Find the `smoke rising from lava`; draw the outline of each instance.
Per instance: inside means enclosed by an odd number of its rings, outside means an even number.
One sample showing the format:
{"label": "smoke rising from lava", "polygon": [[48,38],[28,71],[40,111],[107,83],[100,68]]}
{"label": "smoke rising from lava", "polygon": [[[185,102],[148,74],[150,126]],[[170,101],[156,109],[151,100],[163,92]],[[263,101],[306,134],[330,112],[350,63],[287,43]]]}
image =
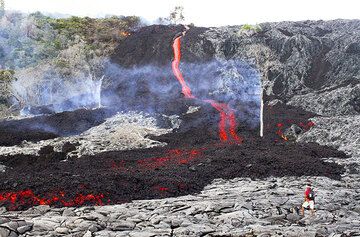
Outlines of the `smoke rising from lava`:
{"label": "smoke rising from lava", "polygon": [[[260,75],[257,69],[242,60],[215,60],[199,63],[191,63],[181,62],[180,69],[183,75],[186,79],[186,83],[191,89],[192,94],[196,94],[197,98],[215,100],[221,103],[227,103],[234,110],[238,120],[253,128],[257,127],[259,123],[260,109],[260,94],[261,88]],[[119,106],[125,110],[140,110],[151,113],[168,113],[167,109],[171,107],[173,111],[177,105],[173,104],[178,99],[183,97],[182,90],[171,69],[171,64],[162,66],[148,65],[130,68],[124,68],[114,64],[110,64],[106,66],[105,76],[111,82],[109,86],[106,90],[102,92],[102,100],[104,105]]]}
{"label": "smoke rising from lava", "polygon": [[[81,108],[93,108],[101,106],[101,94],[102,78],[94,79],[91,77],[75,78],[70,81],[60,77],[54,77],[47,80],[41,79],[39,83],[39,79],[26,76],[20,78],[12,83],[12,90],[15,95],[21,99],[24,107],[21,112],[22,115],[36,114],[69,111]],[[35,107],[43,107],[43,110],[36,111]]]}
{"label": "smoke rising from lava", "polygon": [[[178,104],[179,100],[184,97],[181,93],[181,88],[171,69],[171,62],[167,65],[162,66],[154,65],[147,65],[130,68],[125,68],[105,60],[103,68],[104,81],[101,85],[101,77],[93,78],[89,76],[83,76],[69,80],[49,75],[48,80],[41,80],[42,83],[26,83],[26,80],[36,82],[37,78],[25,75],[13,83],[13,89],[24,98],[37,103],[27,103],[30,109],[24,112],[35,114],[48,110],[54,112],[69,111],[84,107],[89,108],[99,107],[99,102],[110,109],[126,111],[142,111],[150,114],[154,113],[172,115],[186,113],[190,105],[202,106],[201,101],[206,99],[228,104],[234,111],[237,121],[251,128],[255,128],[259,125],[260,95],[260,75],[254,67],[241,60],[214,60],[208,62],[194,63],[181,62],[179,66],[187,84],[199,100],[199,104]],[[42,106],[38,111],[31,107]],[[32,96],[34,91],[37,91],[35,100]],[[195,121],[191,126],[196,126]],[[49,131],[47,126],[44,130]]]}

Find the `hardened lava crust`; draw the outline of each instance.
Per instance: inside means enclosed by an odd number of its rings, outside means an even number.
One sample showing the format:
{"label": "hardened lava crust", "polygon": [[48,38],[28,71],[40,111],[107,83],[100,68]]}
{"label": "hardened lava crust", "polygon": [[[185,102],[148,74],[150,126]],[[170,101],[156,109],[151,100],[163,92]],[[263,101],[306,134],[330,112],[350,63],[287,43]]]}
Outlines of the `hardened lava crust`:
{"label": "hardened lava crust", "polygon": [[[278,133],[280,124],[282,129],[286,129],[290,124],[305,123],[314,115],[301,110],[283,105],[266,106],[264,115],[265,123],[264,137],[260,138],[259,131],[240,124],[238,128],[238,134],[245,140],[241,144],[220,142],[217,129],[218,113],[208,105],[196,112],[182,116],[183,124],[177,131],[154,138],[163,142],[168,142],[168,146],[146,149],[106,152],[91,156],[73,157],[65,161],[67,149],[62,152],[54,152],[53,147],[45,147],[39,152],[40,156],[26,155],[0,156],[0,163],[7,167],[6,172],[0,176],[1,189],[0,194],[0,205],[13,210],[25,209],[35,205],[44,204],[55,206],[71,206],[112,204],[128,202],[139,199],[152,199],[178,196],[200,192],[203,188],[213,180],[217,178],[229,179],[237,177],[249,177],[253,179],[270,177],[297,176],[324,176],[334,179],[340,179],[340,175],[344,172],[344,168],[336,163],[324,162],[323,158],[334,157],[347,157],[344,153],[329,147],[311,143],[299,143],[283,140]],[[214,119],[203,119],[201,123],[196,122],[196,126],[189,126],[190,122],[202,117],[204,111]],[[60,114],[56,116],[48,116],[46,119],[65,122]],[[179,99],[185,103],[190,103],[185,99]],[[48,139],[47,134],[41,139]],[[67,118],[69,113],[63,113]],[[75,114],[79,112],[70,112]]]}

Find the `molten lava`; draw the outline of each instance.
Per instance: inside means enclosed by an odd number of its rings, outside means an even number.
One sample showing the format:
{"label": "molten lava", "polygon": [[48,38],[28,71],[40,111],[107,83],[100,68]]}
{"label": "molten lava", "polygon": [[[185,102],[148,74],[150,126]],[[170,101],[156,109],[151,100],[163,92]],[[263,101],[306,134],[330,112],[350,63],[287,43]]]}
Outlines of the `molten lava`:
{"label": "molten lava", "polygon": [[284,126],[284,124],[280,123],[279,122],[276,126],[278,127],[278,131],[277,129],[276,134],[280,136],[284,141],[287,141],[288,139],[284,134],[282,130],[282,129]]}
{"label": "molten lava", "polygon": [[131,34],[131,33],[126,31],[122,31],[121,33],[120,31],[120,35],[124,37],[130,36]]}
{"label": "molten lava", "polygon": [[301,122],[300,121],[299,126],[305,130],[306,131],[308,131],[311,127],[315,126],[315,123],[311,121],[309,121],[309,122],[305,124]]}
{"label": "molten lava", "polygon": [[[230,108],[227,104],[223,103],[219,103],[213,100],[204,100],[204,102],[208,103],[217,110],[220,114],[220,120],[218,125],[219,127],[219,137],[221,141],[227,141],[230,139],[236,143],[240,143],[244,140],[240,137],[239,137],[236,131],[237,126],[236,117],[233,109]],[[186,83],[184,78],[179,68],[181,57],[181,40],[180,42],[182,36],[178,36],[173,42],[173,46],[174,58],[172,64],[172,69],[175,76],[179,82],[182,87],[182,92],[186,98],[191,98],[193,99],[197,97],[193,96],[190,87]],[[186,31],[184,31],[182,35],[185,35]]]}
{"label": "molten lava", "polygon": [[228,124],[229,128],[229,133],[233,140],[240,143],[244,140],[237,135],[236,130],[237,125],[236,121],[236,117],[234,112],[227,104],[223,103],[219,103],[213,100],[205,100],[205,102],[207,102],[211,104],[220,114],[219,129],[219,136],[221,141],[226,141],[228,140],[228,136],[226,131],[226,127]]}
{"label": "molten lava", "polygon": [[[282,131],[284,127],[285,127],[283,123],[277,123],[276,125],[277,129],[276,134],[281,137],[284,141],[288,141],[288,139]],[[299,125],[304,131],[308,131],[311,127],[315,126],[315,123],[311,121],[310,121],[306,123],[300,122]],[[291,124],[292,122],[293,124],[294,120],[287,120],[286,122]]]}
{"label": "molten lava", "polygon": [[202,157],[204,148],[197,149],[185,150],[175,149],[169,150],[164,156],[160,157],[154,157],[141,159],[136,162],[135,166],[129,163],[128,165],[125,161],[121,161],[117,163],[113,161],[111,163],[111,169],[118,172],[135,172],[142,171],[153,170],[168,166],[188,164],[195,159]]}
{"label": "molten lava", "polygon": [[19,208],[17,207],[29,205],[35,206],[38,205],[54,205],[58,204],[59,205],[68,207],[73,206],[78,206],[86,204],[86,203],[94,205],[103,205],[105,196],[102,194],[93,195],[95,194],[78,194],[72,199],[66,199],[64,191],[57,194],[51,195],[51,197],[46,198],[40,197],[34,194],[33,190],[24,190],[24,191],[0,193],[0,203],[4,203],[8,202],[9,210],[15,210]]}
{"label": "molten lava", "polygon": [[174,55],[174,59],[172,63],[172,69],[174,74],[178,80],[182,87],[182,92],[186,98],[194,98],[194,96],[192,94],[191,90],[187,85],[179,68],[179,66],[181,58],[181,47],[180,38],[182,37],[179,37],[174,40],[173,47]]}

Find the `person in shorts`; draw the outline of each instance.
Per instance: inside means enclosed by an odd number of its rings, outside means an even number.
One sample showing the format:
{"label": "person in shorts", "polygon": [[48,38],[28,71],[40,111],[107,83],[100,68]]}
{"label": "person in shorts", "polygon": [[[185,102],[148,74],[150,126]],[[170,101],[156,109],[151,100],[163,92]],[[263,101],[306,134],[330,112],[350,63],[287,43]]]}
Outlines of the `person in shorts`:
{"label": "person in shorts", "polygon": [[310,183],[308,183],[304,193],[304,201],[301,207],[301,215],[304,215],[304,212],[305,208],[309,208],[311,212],[311,215],[314,215],[315,211],[315,194],[312,188]]}

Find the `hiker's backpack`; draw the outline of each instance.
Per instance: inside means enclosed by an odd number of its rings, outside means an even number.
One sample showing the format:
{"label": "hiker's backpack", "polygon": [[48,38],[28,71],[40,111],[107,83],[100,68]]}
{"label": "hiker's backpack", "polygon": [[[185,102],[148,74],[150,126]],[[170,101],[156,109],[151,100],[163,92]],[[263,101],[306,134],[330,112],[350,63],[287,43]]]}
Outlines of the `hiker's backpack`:
{"label": "hiker's backpack", "polygon": [[313,190],[311,189],[308,195],[308,198],[311,200],[315,200],[315,194]]}

